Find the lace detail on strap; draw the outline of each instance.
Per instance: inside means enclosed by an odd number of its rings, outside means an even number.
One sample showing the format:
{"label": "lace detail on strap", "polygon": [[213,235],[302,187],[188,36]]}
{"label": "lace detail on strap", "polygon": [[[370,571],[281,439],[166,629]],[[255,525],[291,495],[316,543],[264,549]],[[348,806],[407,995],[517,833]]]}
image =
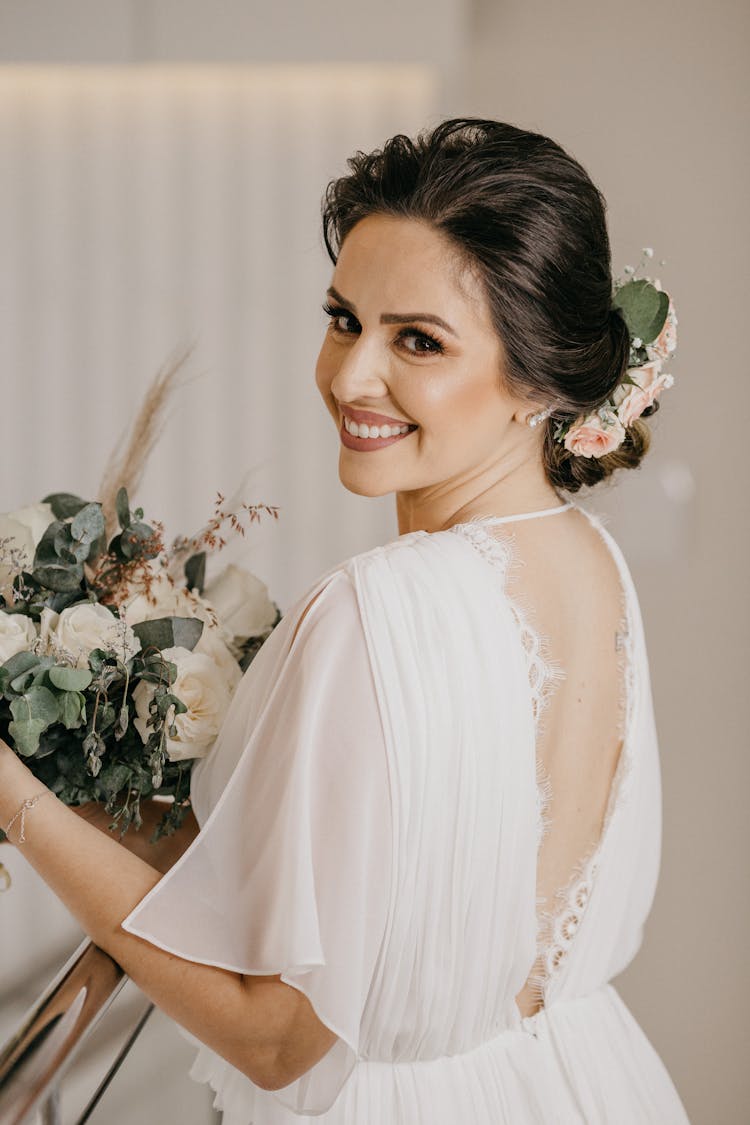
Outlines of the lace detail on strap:
{"label": "lace detail on strap", "polygon": [[[517,623],[527,662],[533,714],[537,738],[541,729],[541,717],[557,684],[566,677],[563,668],[550,657],[548,640],[530,625],[522,597],[506,600]],[[454,525],[448,530],[465,536],[485,559],[498,569],[503,589],[507,586],[509,572],[518,562],[511,539],[500,540],[488,532],[482,517],[476,517],[471,521]],[[550,785],[542,766],[538,763],[537,776],[539,823],[538,836],[540,840],[546,824],[545,813],[551,797]]]}

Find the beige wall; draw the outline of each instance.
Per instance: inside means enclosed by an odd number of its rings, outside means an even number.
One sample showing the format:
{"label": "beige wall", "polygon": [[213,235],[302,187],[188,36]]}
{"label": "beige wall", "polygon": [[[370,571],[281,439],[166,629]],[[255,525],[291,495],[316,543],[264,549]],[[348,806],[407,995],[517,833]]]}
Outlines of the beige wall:
{"label": "beige wall", "polygon": [[[478,0],[462,99],[444,107],[451,113],[488,115],[550,135],[582,161],[608,200],[615,271],[636,260],[645,244],[667,261],[660,278],[675,297],[680,317],[679,350],[671,367],[676,381],[656,421],[654,446],[642,468],[599,502],[613,513],[612,531],[620,527],[640,594],[649,645],[663,768],[664,836],[660,885],[639,956],[616,983],[665,1061],[696,1125],[740,1125],[748,1120],[747,894],[749,743],[744,710],[748,664],[748,551],[746,438],[750,404],[750,366],[746,342],[750,281],[748,109],[750,6],[733,0],[603,3],[599,0],[504,0]],[[663,518],[674,523],[672,544],[664,544]],[[684,481],[695,481],[694,498],[686,504]],[[682,499],[682,512],[675,520],[669,482],[673,501]]]}

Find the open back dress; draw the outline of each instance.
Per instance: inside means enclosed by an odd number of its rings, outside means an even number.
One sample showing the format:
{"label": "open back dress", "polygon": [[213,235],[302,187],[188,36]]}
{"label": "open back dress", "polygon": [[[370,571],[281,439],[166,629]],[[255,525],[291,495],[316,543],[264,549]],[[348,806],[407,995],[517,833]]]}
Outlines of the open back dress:
{"label": "open back dress", "polygon": [[[180,1032],[199,1049],[189,1075],[212,1086],[226,1125],[514,1125],[685,1125],[687,1114],[661,1058],[612,983],[638,952],[655,893],[662,849],[660,763],[644,631],[636,590],[621,550],[599,517],[568,500],[557,507],[505,517],[478,516],[439,532],[414,531],[347,559],[320,577],[284,616],[242,677],[215,746],[192,770],[191,797],[200,832],[175,864],[121,923],[125,930],[183,958],[251,975],[274,974],[306,995],[321,1021],[339,1037],[307,1073],[280,1090],[264,1090],[184,1029]],[[528,545],[551,524],[561,533],[577,519],[591,542],[578,574],[575,537],[561,535],[547,554]]]}

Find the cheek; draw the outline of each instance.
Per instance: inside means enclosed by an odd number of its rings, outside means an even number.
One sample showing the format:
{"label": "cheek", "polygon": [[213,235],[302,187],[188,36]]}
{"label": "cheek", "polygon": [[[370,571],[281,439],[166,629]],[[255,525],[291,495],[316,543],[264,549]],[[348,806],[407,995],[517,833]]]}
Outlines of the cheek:
{"label": "cheek", "polygon": [[323,398],[327,400],[332,396],[330,390],[332,381],[335,376],[335,367],[328,342],[324,341],[318,356],[315,369],[315,377],[316,385]]}
{"label": "cheek", "polygon": [[469,434],[480,423],[485,420],[490,423],[496,411],[498,403],[497,393],[489,381],[466,373],[457,377],[445,379],[426,380],[421,389],[420,396],[425,429],[431,425],[443,432]]}

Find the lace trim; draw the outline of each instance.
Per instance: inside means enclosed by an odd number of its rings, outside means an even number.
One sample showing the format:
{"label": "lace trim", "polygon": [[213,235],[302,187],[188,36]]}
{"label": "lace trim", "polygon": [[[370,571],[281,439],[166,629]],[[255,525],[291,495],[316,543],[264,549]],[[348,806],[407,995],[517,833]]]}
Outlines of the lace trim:
{"label": "lace trim", "polygon": [[[516,621],[526,656],[531,692],[532,708],[537,738],[542,729],[541,718],[558,683],[567,676],[560,664],[551,658],[548,639],[531,626],[528,618],[529,608],[522,596],[515,595],[513,599],[506,599]],[[454,525],[447,530],[464,534],[483,557],[499,570],[503,587],[507,586],[510,569],[523,564],[515,551],[512,537],[501,541],[489,533],[483,521],[484,517],[475,517],[468,522]],[[540,792],[540,814],[544,813],[551,798],[550,782],[541,768],[537,773],[537,782]],[[544,827],[544,818],[540,815],[540,836]]]}
{"label": "lace trim", "polygon": [[[582,921],[592,892],[601,854],[615,810],[624,803],[631,782],[632,762],[628,739],[634,696],[633,686],[634,674],[632,632],[626,591],[620,574],[620,617],[615,639],[618,673],[618,734],[622,744],[612,781],[599,839],[575,865],[568,883],[555,892],[553,908],[547,909],[547,896],[537,896],[536,959],[527,978],[533,998],[539,1006],[545,1006],[549,986],[561,969]],[[548,639],[529,624],[528,605],[522,596],[506,594],[510,569],[522,563],[515,553],[515,538],[512,533],[501,541],[493,535],[481,516],[453,526],[448,530],[464,535],[485,559],[500,572],[506,602],[516,619],[527,660],[537,745],[543,728],[541,718],[559,682],[565,678],[565,671],[550,655]],[[538,753],[536,759],[536,837],[537,855],[551,824],[549,809],[553,793],[551,779]],[[600,534],[603,529],[597,519],[585,512]]]}

